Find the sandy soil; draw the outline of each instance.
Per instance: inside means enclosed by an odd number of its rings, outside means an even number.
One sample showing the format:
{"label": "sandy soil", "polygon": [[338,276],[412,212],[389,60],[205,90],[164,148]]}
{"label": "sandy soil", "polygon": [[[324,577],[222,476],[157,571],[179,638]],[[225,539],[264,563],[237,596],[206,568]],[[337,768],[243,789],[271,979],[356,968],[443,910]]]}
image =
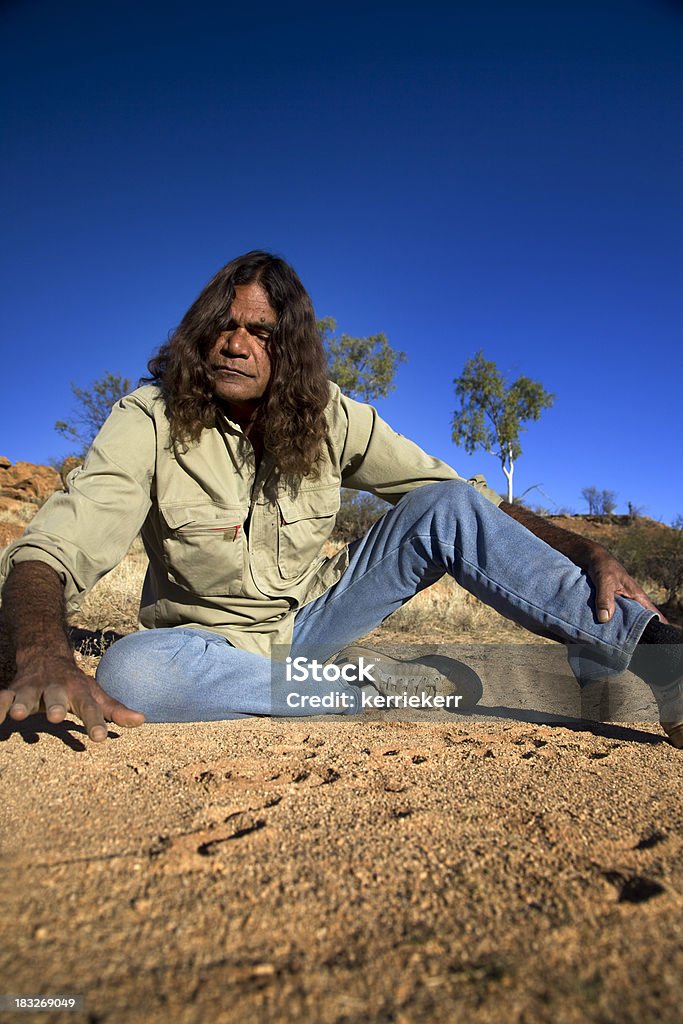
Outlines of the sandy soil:
{"label": "sandy soil", "polygon": [[136,1022],[420,1022],[681,1022],[683,972],[683,756],[664,741],[655,723],[550,725],[489,716],[485,689],[481,715],[429,722],[310,719],[145,726],[132,732],[112,727],[106,744],[91,744],[76,721],[55,728],[39,718],[0,727],[4,838],[0,884],[4,930],[1,993],[81,996],[85,1009],[77,1014],[24,1013],[16,1020]]}

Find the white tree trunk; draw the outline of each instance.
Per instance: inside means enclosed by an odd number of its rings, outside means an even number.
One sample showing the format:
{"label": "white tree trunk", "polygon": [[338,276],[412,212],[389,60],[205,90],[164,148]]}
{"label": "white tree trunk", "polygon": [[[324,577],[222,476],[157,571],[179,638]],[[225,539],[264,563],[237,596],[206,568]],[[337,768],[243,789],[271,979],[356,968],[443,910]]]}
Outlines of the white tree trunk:
{"label": "white tree trunk", "polygon": [[512,505],[513,499],[513,481],[514,465],[510,450],[507,451],[507,459],[509,462],[509,469],[503,462],[503,471],[506,477],[508,486],[507,489],[507,502]]}

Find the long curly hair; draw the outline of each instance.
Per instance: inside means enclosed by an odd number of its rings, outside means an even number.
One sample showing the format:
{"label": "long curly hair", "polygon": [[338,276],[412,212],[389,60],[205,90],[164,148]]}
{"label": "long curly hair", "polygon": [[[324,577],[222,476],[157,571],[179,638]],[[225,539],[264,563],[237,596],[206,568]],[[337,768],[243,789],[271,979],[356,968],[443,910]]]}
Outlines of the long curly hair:
{"label": "long curly hair", "polygon": [[257,425],[263,434],[265,446],[274,457],[280,473],[293,478],[317,474],[317,467],[327,436],[325,409],[329,399],[326,359],[311,300],[294,270],[283,259],[262,251],[251,251],[228,263],[212,278],[186,313],[168,341],[147,364],[150,376],[143,380],[159,384],[165,398],[173,442],[183,444],[197,441],[203,429],[215,426],[218,409],[214,388],[214,377],[207,357],[218,336],[228,325],[236,285],[258,283],[264,289],[277,316],[276,326],[268,342],[271,376],[264,399],[257,412]]}

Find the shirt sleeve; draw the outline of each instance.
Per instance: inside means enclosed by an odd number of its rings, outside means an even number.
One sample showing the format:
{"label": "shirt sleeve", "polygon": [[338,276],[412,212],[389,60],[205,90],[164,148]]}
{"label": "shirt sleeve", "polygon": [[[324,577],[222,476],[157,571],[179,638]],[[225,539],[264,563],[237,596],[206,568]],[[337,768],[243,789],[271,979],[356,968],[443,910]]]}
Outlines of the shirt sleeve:
{"label": "shirt sleeve", "polygon": [[[373,407],[342,396],[341,405],[348,424],[345,442],[341,458],[342,482],[345,487],[368,491],[394,504],[406,493],[425,484],[463,478],[448,464],[427,454],[416,444],[392,429],[377,413]],[[494,504],[499,505],[502,500],[501,496],[488,487],[484,476],[478,475],[467,479],[468,483]]]}
{"label": "shirt sleeve", "polygon": [[0,552],[0,584],[4,581],[15,564],[24,561],[43,561],[62,577],[67,605],[73,607],[81,596],[122,559],[144,523],[151,504],[151,490],[156,460],[156,432],[154,420],[146,405],[134,394],[119,401],[95,439],[82,466],[72,472],[67,479],[67,492],[55,492],[38,511],[22,537]]}

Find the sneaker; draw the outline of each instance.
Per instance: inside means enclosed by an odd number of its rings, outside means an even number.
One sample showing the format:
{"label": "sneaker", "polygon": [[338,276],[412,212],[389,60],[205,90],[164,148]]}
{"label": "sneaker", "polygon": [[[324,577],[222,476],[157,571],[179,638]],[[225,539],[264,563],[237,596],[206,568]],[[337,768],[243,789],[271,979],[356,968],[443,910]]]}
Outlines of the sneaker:
{"label": "sneaker", "polygon": [[[676,645],[676,651],[663,644],[644,642],[636,646],[629,668],[650,687],[658,706],[660,723],[671,744],[678,749],[683,749],[683,675],[674,676],[673,681],[667,681],[678,669],[670,667],[681,661],[674,655],[681,649]],[[675,636],[678,630],[668,624],[662,627]]]}
{"label": "sneaker", "polygon": [[683,677],[680,677],[666,686],[650,685],[657,701],[660,717],[660,723],[671,744],[678,749],[683,749]]}
{"label": "sneaker", "polygon": [[658,704],[660,715],[660,723],[671,744],[678,749],[683,749],[683,677],[680,677],[665,687],[651,686]]}
{"label": "sneaker", "polygon": [[362,656],[365,665],[373,665],[371,685],[384,697],[401,696],[460,698],[456,701],[452,699],[447,701],[445,710],[461,712],[472,709],[482,697],[483,689],[479,676],[469,667],[454,659],[439,655],[427,655],[408,661],[403,661],[358,645],[353,645],[344,649],[332,659],[335,665],[358,664]]}
{"label": "sneaker", "polygon": [[683,722],[675,723],[661,722],[662,727],[666,733],[671,744],[678,749],[683,749]]}

